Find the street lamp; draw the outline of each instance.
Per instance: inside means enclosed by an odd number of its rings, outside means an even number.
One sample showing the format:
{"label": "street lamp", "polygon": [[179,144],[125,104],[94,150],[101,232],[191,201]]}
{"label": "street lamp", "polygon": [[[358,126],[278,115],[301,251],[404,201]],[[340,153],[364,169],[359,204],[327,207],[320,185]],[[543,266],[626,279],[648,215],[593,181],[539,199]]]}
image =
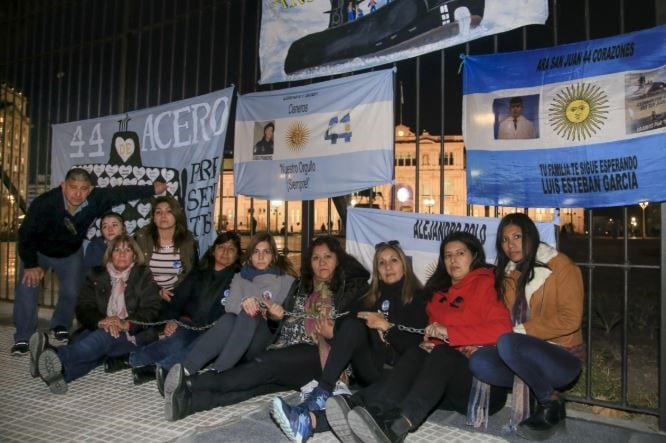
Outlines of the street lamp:
{"label": "street lamp", "polygon": [[428,208],[428,213],[432,213],[431,208],[434,206],[435,202],[434,198],[430,197],[426,197],[423,201],[424,205]]}
{"label": "street lamp", "polygon": [[649,202],[645,201],[641,202],[639,202],[639,205],[642,210],[642,239],[646,238],[646,229],[645,214],[645,210],[649,204]]}

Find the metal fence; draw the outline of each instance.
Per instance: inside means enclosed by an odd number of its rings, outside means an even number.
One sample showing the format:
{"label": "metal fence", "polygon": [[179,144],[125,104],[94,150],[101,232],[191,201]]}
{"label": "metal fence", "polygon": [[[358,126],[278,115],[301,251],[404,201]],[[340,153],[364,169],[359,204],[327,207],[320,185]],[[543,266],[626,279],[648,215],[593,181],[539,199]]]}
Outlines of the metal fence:
{"label": "metal fence", "polygon": [[[259,85],[258,43],[261,1],[235,0],[5,0],[0,8],[0,79],[12,93],[27,99],[17,115],[18,103],[3,99],[0,114],[4,122],[18,120],[29,129],[28,140],[11,143],[3,138],[0,202],[4,205],[33,197],[44,189],[49,180],[51,124],[125,112],[166,103],[235,85],[239,94],[297,84]],[[666,336],[662,325],[666,324],[664,242],[660,227],[666,211],[662,203],[647,206],[585,210],[582,231],[563,235],[559,246],[584,269],[586,289],[586,330],[588,358],[580,388],[569,396],[575,401],[659,416],[659,428],[666,429],[666,384],[662,377],[666,363]],[[458,73],[459,54],[493,53],[550,46],[635,31],[666,22],[666,6],[661,0],[607,1],[596,0],[574,1],[549,0],[550,16],[545,26],[529,26],[395,64],[401,99],[396,101],[397,123],[407,122],[418,136],[425,128],[432,134],[441,134],[441,156],[445,150],[444,134],[461,134],[461,80]],[[17,263],[14,248],[15,230],[26,207],[18,205],[0,213],[2,228],[0,235],[0,300],[12,300]],[[302,202],[302,247],[314,233],[313,202]],[[238,199],[221,191],[220,221],[227,210],[234,214],[234,227],[238,229]],[[18,157],[29,142],[29,158],[12,177],[7,168],[12,157]],[[53,280],[47,280],[43,304],[52,306],[56,292]],[[441,201],[434,206],[444,213],[444,165],[441,161]],[[609,365],[607,387],[597,372],[605,360]],[[298,248],[285,231],[283,248],[290,252]],[[225,144],[225,156],[232,156],[233,126]],[[485,207],[485,215],[499,216],[501,209]],[[27,194],[21,195],[19,181],[28,179]],[[271,214],[271,203],[262,201],[255,204]],[[330,230],[334,204],[326,203]],[[419,167],[417,163],[415,189],[419,189]],[[285,227],[290,225],[285,207]],[[417,198],[414,210],[421,212]],[[416,159],[420,156],[417,136]],[[634,223],[640,219],[641,231]]]}

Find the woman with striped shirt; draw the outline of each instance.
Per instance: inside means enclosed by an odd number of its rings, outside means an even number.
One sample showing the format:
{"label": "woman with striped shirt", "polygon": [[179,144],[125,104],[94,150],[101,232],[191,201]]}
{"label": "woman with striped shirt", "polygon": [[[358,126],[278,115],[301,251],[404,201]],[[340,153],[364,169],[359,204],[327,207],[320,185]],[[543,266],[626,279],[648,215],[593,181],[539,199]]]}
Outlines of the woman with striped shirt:
{"label": "woman with striped shirt", "polygon": [[161,196],[156,198],[152,205],[151,222],[136,234],[136,239],[144,254],[145,261],[148,265],[155,281],[160,288],[160,297],[166,302],[170,302],[173,295],[173,288],[178,285],[193,268],[197,261],[196,244],[192,233],[187,230],[186,220],[183,209],[176,199],[170,196]]}

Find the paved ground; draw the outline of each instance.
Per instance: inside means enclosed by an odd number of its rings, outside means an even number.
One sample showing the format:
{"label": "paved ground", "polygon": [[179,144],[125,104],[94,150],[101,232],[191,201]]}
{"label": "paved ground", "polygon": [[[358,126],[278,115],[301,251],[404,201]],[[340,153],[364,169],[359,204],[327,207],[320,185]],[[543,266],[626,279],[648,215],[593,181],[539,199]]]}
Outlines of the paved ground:
{"label": "paved ground", "polygon": [[[163,401],[152,382],[139,386],[133,386],[129,370],[106,375],[100,367],[87,376],[70,384],[67,395],[53,395],[41,380],[29,377],[29,356],[11,356],[8,351],[12,343],[13,328],[6,325],[6,317],[0,330],[0,442],[102,442],[119,441],[152,442],[180,441],[189,442],[281,442],[286,440],[268,415],[268,405],[272,395],[259,397],[239,404],[197,414],[176,422],[166,422],[163,417]],[[507,409],[492,418],[488,430],[474,431],[464,426],[464,416],[439,410],[415,433],[409,435],[408,442],[483,442],[520,441],[516,436],[505,434],[501,427],[506,421]],[[617,426],[617,422],[602,424],[589,421],[585,416],[567,420],[567,432],[559,435],[551,441],[558,442],[605,441],[605,443],[630,441],[639,442],[666,441],[666,437]],[[337,441],[331,432],[317,435],[312,441],[316,443]]]}

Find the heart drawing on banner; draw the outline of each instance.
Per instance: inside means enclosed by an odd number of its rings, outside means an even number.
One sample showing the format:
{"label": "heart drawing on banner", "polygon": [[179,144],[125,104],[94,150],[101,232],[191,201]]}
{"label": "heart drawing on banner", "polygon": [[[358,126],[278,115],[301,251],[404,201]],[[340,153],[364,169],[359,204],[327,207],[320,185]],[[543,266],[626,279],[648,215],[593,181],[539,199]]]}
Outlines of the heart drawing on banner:
{"label": "heart drawing on banner", "polygon": [[125,221],[125,226],[128,233],[130,234],[136,229],[137,223],[135,220],[131,220],[129,221]]}
{"label": "heart drawing on banner", "polygon": [[132,174],[132,167],[128,165],[124,165],[119,167],[118,171],[123,178],[126,178],[131,172]]}
{"label": "heart drawing on banner", "polygon": [[115,141],[115,148],[123,162],[127,162],[127,161],[134,152],[135,150],[135,146],[134,142],[131,138],[125,139],[118,137]]}
{"label": "heart drawing on banner", "polygon": [[122,184],[123,179],[119,177],[113,177],[110,180],[111,187],[123,185]]}
{"label": "heart drawing on banner", "polygon": [[132,200],[127,202],[131,207],[135,208],[137,204],[138,202],[139,204],[139,199],[134,199],[136,200]]}
{"label": "heart drawing on banner", "polygon": [[125,204],[121,204],[112,207],[112,211],[118,213],[118,214],[122,214],[125,210]]}
{"label": "heart drawing on banner", "polygon": [[142,228],[150,223],[151,220],[148,218],[142,218],[137,220],[137,226],[140,228]]}
{"label": "heart drawing on banner", "polygon": [[147,168],[146,173],[147,177],[151,180],[152,183],[156,178],[158,178],[160,174],[160,172],[158,168]]}
{"label": "heart drawing on banner", "polygon": [[134,175],[137,179],[141,179],[145,174],[146,173],[146,169],[143,167],[134,167],[133,170]]}
{"label": "heart drawing on banner", "polygon": [[178,188],[179,183],[177,182],[171,182],[167,184],[167,188],[168,192],[172,195],[176,195],[175,194]]}
{"label": "heart drawing on banner", "polygon": [[150,213],[151,209],[151,204],[149,203],[144,203],[146,204],[139,203],[137,207],[137,211],[144,217],[145,217]]}
{"label": "heart drawing on banner", "polygon": [[103,173],[105,169],[105,165],[103,164],[96,164],[93,166],[93,170],[95,174],[95,175],[99,177]]}
{"label": "heart drawing on banner", "polygon": [[122,183],[124,185],[136,185],[137,183],[137,179],[135,178],[125,178]]}
{"label": "heart drawing on banner", "polygon": [[97,181],[97,185],[100,187],[105,187],[109,185],[110,179],[107,177],[99,177]]}
{"label": "heart drawing on banner", "polygon": [[167,168],[162,168],[161,170],[161,174],[165,179],[168,182],[172,181],[175,175],[175,173],[173,170],[165,169]]}
{"label": "heart drawing on banner", "polygon": [[114,165],[108,164],[107,166],[106,164],[105,170],[108,175],[111,176],[115,175],[118,171],[118,165]]}

